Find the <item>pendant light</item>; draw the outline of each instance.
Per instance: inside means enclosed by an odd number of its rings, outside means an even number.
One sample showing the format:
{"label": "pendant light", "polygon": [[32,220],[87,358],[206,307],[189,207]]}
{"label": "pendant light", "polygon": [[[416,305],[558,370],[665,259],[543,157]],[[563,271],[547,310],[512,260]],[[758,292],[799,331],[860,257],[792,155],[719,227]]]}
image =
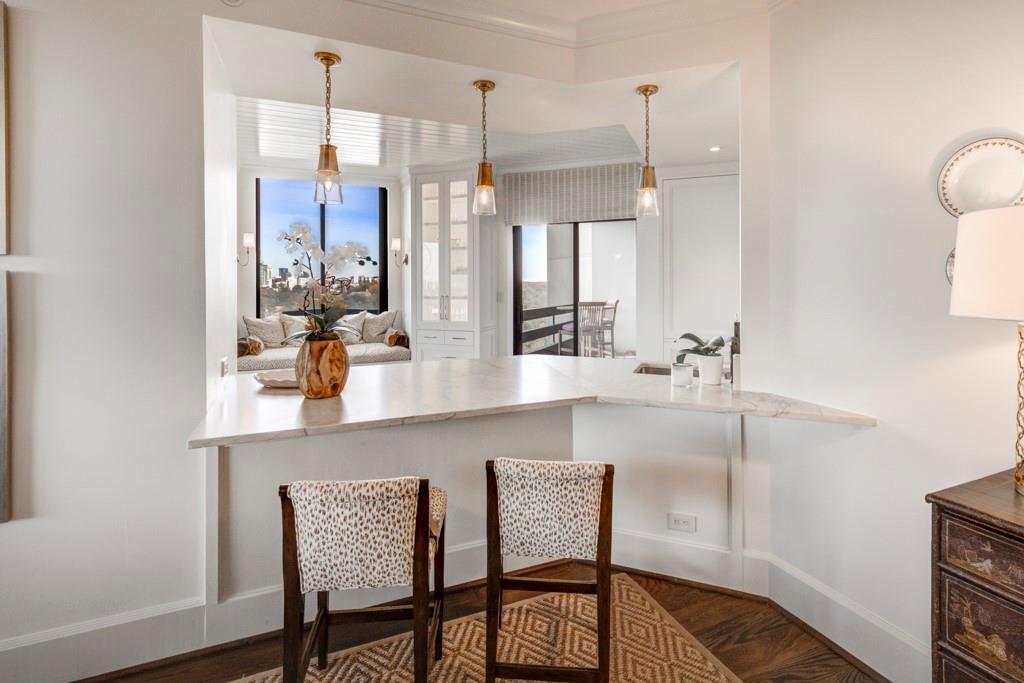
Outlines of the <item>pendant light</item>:
{"label": "pendant light", "polygon": [[474,215],[496,215],[496,210],[492,164],[487,161],[487,122],[486,99],[487,93],[495,89],[495,82],[488,80],[477,80],[472,84],[481,93],[482,103],[482,159],[478,165],[478,173],[472,210]]}
{"label": "pendant light", "polygon": [[644,96],[645,116],[645,156],[637,192],[636,216],[658,216],[657,187],[655,168],[650,163],[650,97],[659,91],[658,85],[646,84],[638,87],[636,93]]}
{"label": "pendant light", "polygon": [[341,62],[340,55],[330,52],[316,52],[314,56],[316,60],[323,65],[325,74],[325,144],[321,144],[319,148],[319,158],[316,174],[316,185],[314,201],[320,204],[342,204],[341,183],[337,155],[337,147],[331,144],[331,97],[332,91],[331,68]]}

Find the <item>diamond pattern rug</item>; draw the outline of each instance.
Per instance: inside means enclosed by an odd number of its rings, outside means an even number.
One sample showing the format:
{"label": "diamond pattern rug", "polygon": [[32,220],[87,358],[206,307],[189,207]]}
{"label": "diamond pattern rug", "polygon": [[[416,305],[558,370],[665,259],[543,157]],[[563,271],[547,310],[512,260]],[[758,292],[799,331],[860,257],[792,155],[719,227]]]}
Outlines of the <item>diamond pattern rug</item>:
{"label": "diamond pattern rug", "polygon": [[[611,681],[623,683],[740,683],[739,679],[723,665],[647,593],[624,573],[613,576]],[[596,667],[596,600],[594,596],[549,593],[504,607],[498,654],[499,661]],[[412,683],[412,633],[407,633],[332,654],[327,668],[322,671],[311,664],[305,681],[321,683]],[[431,681],[435,683],[474,683],[484,680],[485,612],[445,623],[443,658],[434,664]],[[281,679],[280,668],[241,679],[235,683],[278,683]]]}

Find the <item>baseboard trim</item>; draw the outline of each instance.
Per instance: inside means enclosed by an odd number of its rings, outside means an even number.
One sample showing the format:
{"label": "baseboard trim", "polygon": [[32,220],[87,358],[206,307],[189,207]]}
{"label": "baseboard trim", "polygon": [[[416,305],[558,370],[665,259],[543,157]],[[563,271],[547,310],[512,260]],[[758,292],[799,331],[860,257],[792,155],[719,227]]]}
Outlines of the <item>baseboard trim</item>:
{"label": "baseboard trim", "polygon": [[[930,646],[877,613],[797,567],[769,553],[749,550],[744,553],[746,559],[765,564],[768,568],[768,597],[770,602],[848,659],[852,664],[866,666],[865,673],[884,677],[875,680],[927,680],[931,674],[931,659]],[[841,639],[844,645],[836,644]]]}
{"label": "baseboard trim", "polygon": [[145,607],[30,633],[0,640],[0,653],[50,641],[74,636],[84,633],[162,616],[203,606],[202,598],[197,597]]}

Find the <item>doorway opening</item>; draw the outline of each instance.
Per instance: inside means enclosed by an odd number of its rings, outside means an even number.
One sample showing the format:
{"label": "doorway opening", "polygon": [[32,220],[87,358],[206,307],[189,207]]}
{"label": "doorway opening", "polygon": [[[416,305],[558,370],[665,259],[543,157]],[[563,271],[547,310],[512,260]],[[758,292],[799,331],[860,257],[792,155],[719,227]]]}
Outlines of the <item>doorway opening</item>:
{"label": "doorway opening", "polygon": [[615,358],[636,357],[636,245],[635,220],[523,225],[513,227],[513,353],[517,355],[540,354]]}

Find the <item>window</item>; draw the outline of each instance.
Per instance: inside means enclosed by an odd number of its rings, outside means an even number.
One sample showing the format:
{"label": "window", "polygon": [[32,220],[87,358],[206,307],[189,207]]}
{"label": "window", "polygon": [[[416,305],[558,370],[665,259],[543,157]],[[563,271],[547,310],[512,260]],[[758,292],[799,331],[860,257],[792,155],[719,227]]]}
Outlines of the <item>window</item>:
{"label": "window", "polygon": [[285,244],[276,238],[295,224],[307,224],[327,253],[337,246],[345,252],[348,261],[334,273],[345,279],[345,306],[350,313],[365,310],[377,312],[387,309],[387,190],[383,187],[360,185],[343,185],[344,204],[339,205],[320,205],[313,202],[314,181],[268,178],[256,178],[257,310],[260,317],[286,312],[295,312],[301,309],[305,282],[299,269],[293,265],[293,256],[285,252]]}

